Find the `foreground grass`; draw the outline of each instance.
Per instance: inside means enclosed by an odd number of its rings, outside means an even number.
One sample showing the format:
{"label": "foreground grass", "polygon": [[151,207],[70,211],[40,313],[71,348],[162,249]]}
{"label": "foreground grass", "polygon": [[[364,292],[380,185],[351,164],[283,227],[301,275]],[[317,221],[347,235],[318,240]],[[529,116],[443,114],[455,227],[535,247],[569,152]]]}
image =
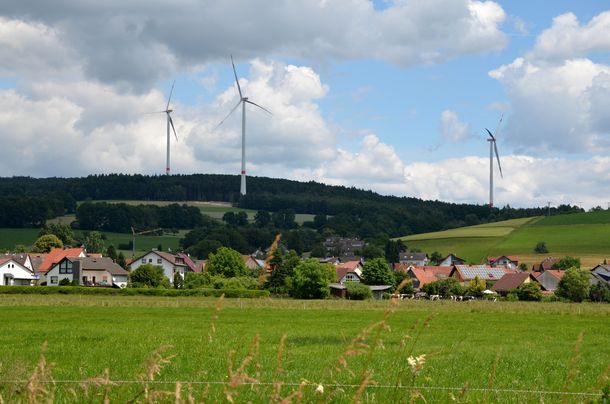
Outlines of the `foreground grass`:
{"label": "foreground grass", "polygon": [[[257,300],[225,300],[194,298],[67,296],[4,296],[0,297],[1,346],[5,347],[0,354],[0,394],[6,399],[22,391],[38,361],[42,346],[47,343],[46,360],[55,364],[51,374],[57,382],[56,399],[91,401],[78,384],[61,382],[85,380],[108,372],[108,379],[115,381],[132,381],[151,368],[147,358],[161,347],[157,360],[160,370],[154,381],[169,384],[150,384],[150,390],[175,392],[175,381],[181,381],[184,395],[190,382],[193,396],[200,400],[212,401],[225,400],[269,402],[281,380],[280,396],[284,397],[301,388],[304,400],[351,402],[355,396],[370,402],[403,402],[420,393],[429,402],[448,402],[451,394],[465,402],[492,402],[587,401],[594,396],[559,396],[548,393],[516,393],[508,390],[599,392],[610,365],[610,306],[589,304],[473,302],[469,303],[402,301],[390,310],[388,302]],[[112,385],[109,398],[125,401],[142,391],[142,382]],[[420,373],[413,374],[405,358],[426,354],[426,361]],[[413,389],[396,389],[396,384],[420,387]],[[318,384],[326,386],[323,394],[314,392]],[[248,380],[270,384],[247,385]],[[200,382],[234,383],[205,385]],[[174,355],[165,365],[160,360]],[[98,384],[98,395],[106,388]],[[490,387],[494,391],[479,391]]]}

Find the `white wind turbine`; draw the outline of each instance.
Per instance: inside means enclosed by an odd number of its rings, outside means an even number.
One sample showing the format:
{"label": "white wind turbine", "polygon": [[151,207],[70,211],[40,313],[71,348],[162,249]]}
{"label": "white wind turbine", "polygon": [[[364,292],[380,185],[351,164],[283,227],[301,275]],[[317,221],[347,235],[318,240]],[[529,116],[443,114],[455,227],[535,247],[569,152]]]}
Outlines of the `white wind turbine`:
{"label": "white wind turbine", "polygon": [[270,111],[263,107],[249,100],[248,97],[244,97],[238,80],[234,63],[231,54],[231,60],[236,83],[240,98],[239,102],[233,108],[229,113],[217,126],[217,127],[223,124],[229,117],[241,104],[242,108],[242,145],[241,168],[241,182],[240,191],[241,195],[246,195],[246,102],[253,105],[272,115]]}
{"label": "white wind turbine", "polygon": [[496,138],[500,128],[501,122],[502,124],[503,115],[502,115],[499,122],[495,132],[495,137],[486,127],[485,129],[489,135],[488,142],[490,142],[490,179],[489,200],[489,204],[490,208],[493,208],[493,159],[494,151],[498,164],[499,171],[502,179],[503,176],[499,158],[498,150],[496,144]]}
{"label": "white wind turbine", "polygon": [[170,125],[173,132],[177,141],[178,139],[171,116],[171,112],[173,112],[173,109],[170,109],[170,103],[175,83],[174,79],[169,95],[166,107],[164,111],[158,111],[158,113],[166,113],[167,123],[167,133],[166,156],[166,175],[170,175]]}

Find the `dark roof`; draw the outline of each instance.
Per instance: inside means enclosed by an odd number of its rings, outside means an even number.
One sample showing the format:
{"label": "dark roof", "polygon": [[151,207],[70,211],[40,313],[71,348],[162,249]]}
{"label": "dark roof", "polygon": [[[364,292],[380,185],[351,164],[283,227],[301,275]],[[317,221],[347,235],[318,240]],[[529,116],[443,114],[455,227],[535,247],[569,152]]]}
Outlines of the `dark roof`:
{"label": "dark roof", "polygon": [[117,264],[109,257],[86,257],[84,258],[67,258],[72,262],[76,261],[80,261],[80,270],[95,271],[106,271],[113,275],[128,275],[128,272]]}
{"label": "dark roof", "polygon": [[400,261],[407,260],[416,260],[418,261],[423,260],[427,258],[427,254],[426,253],[416,252],[407,252],[403,253],[399,253],[399,259]]}
{"label": "dark roof", "polygon": [[501,278],[492,286],[492,290],[497,291],[503,291],[507,292],[516,289],[524,283],[530,276],[530,272],[516,272],[518,273],[506,274]]}
{"label": "dark roof", "polygon": [[534,270],[539,271],[545,271],[551,269],[552,269],[553,264],[554,264],[560,261],[560,259],[559,258],[547,257],[542,261],[534,266]]}

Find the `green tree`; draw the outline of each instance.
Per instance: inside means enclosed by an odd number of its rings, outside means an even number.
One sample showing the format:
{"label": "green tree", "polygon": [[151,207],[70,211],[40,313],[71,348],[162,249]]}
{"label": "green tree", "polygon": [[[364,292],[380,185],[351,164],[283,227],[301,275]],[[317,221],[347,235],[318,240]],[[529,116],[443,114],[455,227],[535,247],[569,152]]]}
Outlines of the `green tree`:
{"label": "green tree", "polygon": [[263,210],[259,210],[256,214],[254,218],[254,219],[256,226],[260,227],[264,227],[268,226],[271,221],[271,214],[268,212]]}
{"label": "green tree", "polygon": [[566,270],[564,275],[560,281],[556,291],[556,295],[575,302],[580,302],[586,299],[589,294],[589,279],[590,275],[587,271],[581,270],[575,267],[573,267]]}
{"label": "green tree", "polygon": [[543,254],[548,253],[548,249],[545,241],[539,241],[536,245],[534,249],[534,252],[541,254]]}
{"label": "green tree", "polygon": [[430,256],[430,265],[439,265],[439,264],[443,258],[443,256],[437,251],[433,251]]}
{"label": "green tree", "polygon": [[552,266],[553,269],[561,269],[566,270],[572,267],[579,268],[581,267],[581,263],[580,258],[577,258],[569,256],[565,256],[555,263]]}
{"label": "green tree", "polygon": [[207,259],[210,254],[217,251],[223,245],[219,241],[211,239],[205,239],[200,241],[195,245],[188,248],[187,251],[190,254],[201,259]]}
{"label": "green tree", "polygon": [[250,275],[251,273],[245,265],[244,259],[239,252],[227,247],[221,247],[214,253],[209,254],[205,269],[210,275],[219,275],[227,278]]}
{"label": "green tree", "polygon": [[466,291],[468,295],[475,296],[479,296],[486,288],[486,284],[485,280],[481,279],[477,276],[475,276],[475,278],[471,280],[469,285]]}
{"label": "green tree", "polygon": [[366,260],[369,260],[377,258],[384,258],[385,255],[383,250],[379,247],[375,245],[369,244],[367,244],[362,248],[361,253],[362,257]]}
{"label": "green tree", "polygon": [[183,288],[184,283],[184,279],[183,278],[180,274],[179,272],[175,271],[173,275],[173,286],[175,289],[179,289]]}
{"label": "green tree", "polygon": [[117,256],[117,258],[116,263],[120,266],[125,269],[127,268],[127,264],[125,256],[123,253],[124,252],[119,252]]}
{"label": "green tree", "polygon": [[610,303],[610,287],[607,283],[603,282],[598,282],[600,283],[595,284],[590,287],[589,297],[591,301],[598,302],[603,302]]}
{"label": "green tree", "polygon": [[101,233],[97,231],[92,231],[87,233],[83,241],[83,244],[88,253],[101,253],[104,248],[104,242],[103,237]]}
{"label": "green tree", "polygon": [[158,288],[170,288],[171,286],[168,278],[164,275],[163,268],[160,266],[149,264],[144,264],[133,270],[129,275],[130,287],[139,288],[143,287]]}
{"label": "green tree", "polygon": [[372,292],[368,286],[359,282],[346,282],[345,286],[347,290],[347,298],[351,300],[366,300],[372,298]]}
{"label": "green tree", "polygon": [[63,244],[61,240],[57,236],[53,234],[45,234],[37,239],[34,245],[34,252],[47,253],[54,248],[63,248]]}
{"label": "green tree", "polygon": [[311,251],[311,256],[321,258],[326,257],[326,250],[322,243],[319,243],[314,245]]}
{"label": "green tree", "polygon": [[114,245],[110,245],[107,249],[106,252],[106,256],[110,258],[115,262],[117,261],[118,256],[116,248],[115,249]]}
{"label": "green tree", "polygon": [[203,288],[211,286],[211,278],[208,272],[187,272],[185,276],[184,283],[183,287],[189,289]]}
{"label": "green tree", "polygon": [[530,281],[532,282],[524,283],[518,287],[515,291],[520,301],[538,301],[542,300],[542,293],[540,285],[538,282]]}
{"label": "green tree", "polygon": [[301,262],[295,267],[292,282],[291,295],[296,298],[305,299],[322,299],[330,296],[330,283],[334,281],[336,276],[336,271],[332,265],[319,263],[316,259],[308,259]]}
{"label": "green tree", "polygon": [[465,293],[464,287],[454,278],[446,278],[429,283],[424,285],[421,289],[429,295],[440,295],[444,297],[447,297],[452,295],[457,296],[464,295]]}
{"label": "green tree", "polygon": [[386,261],[382,258],[378,258],[367,261],[363,266],[362,275],[364,283],[370,285],[394,285],[395,279],[392,271]]}
{"label": "green tree", "polygon": [[272,270],[267,280],[265,287],[273,293],[280,294],[288,294],[291,286],[291,280],[294,274],[294,270],[300,262],[300,259],[297,253],[293,249],[286,254],[282,254],[281,250],[278,247],[275,251],[273,256],[270,261],[270,265]]}
{"label": "green tree", "polygon": [[40,237],[47,234],[52,234],[58,237],[62,242],[64,246],[74,245],[76,243],[72,229],[69,225],[61,223],[50,223],[43,226],[38,235]]}

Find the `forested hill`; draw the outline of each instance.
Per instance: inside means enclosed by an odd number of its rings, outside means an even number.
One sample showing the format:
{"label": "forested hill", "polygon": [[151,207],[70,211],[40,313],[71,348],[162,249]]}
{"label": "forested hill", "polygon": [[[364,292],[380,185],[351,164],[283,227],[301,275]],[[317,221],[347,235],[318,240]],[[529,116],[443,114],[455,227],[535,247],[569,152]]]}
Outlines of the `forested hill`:
{"label": "forested hill", "polygon": [[[17,199],[36,200],[41,197],[64,206],[65,212],[74,212],[77,201],[90,200],[152,200],[179,201],[229,201],[240,207],[258,210],[275,211],[291,209],[298,213],[306,213],[332,216],[332,227],[338,233],[369,237],[379,232],[394,236],[433,231],[492,221],[540,215],[546,212],[545,208],[515,209],[509,207],[491,209],[484,205],[458,204],[436,201],[425,201],[418,198],[386,196],[352,187],[331,186],[313,182],[301,182],[261,177],[248,177],[248,196],[239,197],[239,175],[213,175],[207,174],[156,176],[111,174],[107,175],[93,175],[82,178],[40,178],[22,177],[0,178],[0,222],[6,207],[13,205]],[[579,210],[575,207],[562,206],[553,209],[557,213]],[[57,214],[56,208],[50,215]]]}

